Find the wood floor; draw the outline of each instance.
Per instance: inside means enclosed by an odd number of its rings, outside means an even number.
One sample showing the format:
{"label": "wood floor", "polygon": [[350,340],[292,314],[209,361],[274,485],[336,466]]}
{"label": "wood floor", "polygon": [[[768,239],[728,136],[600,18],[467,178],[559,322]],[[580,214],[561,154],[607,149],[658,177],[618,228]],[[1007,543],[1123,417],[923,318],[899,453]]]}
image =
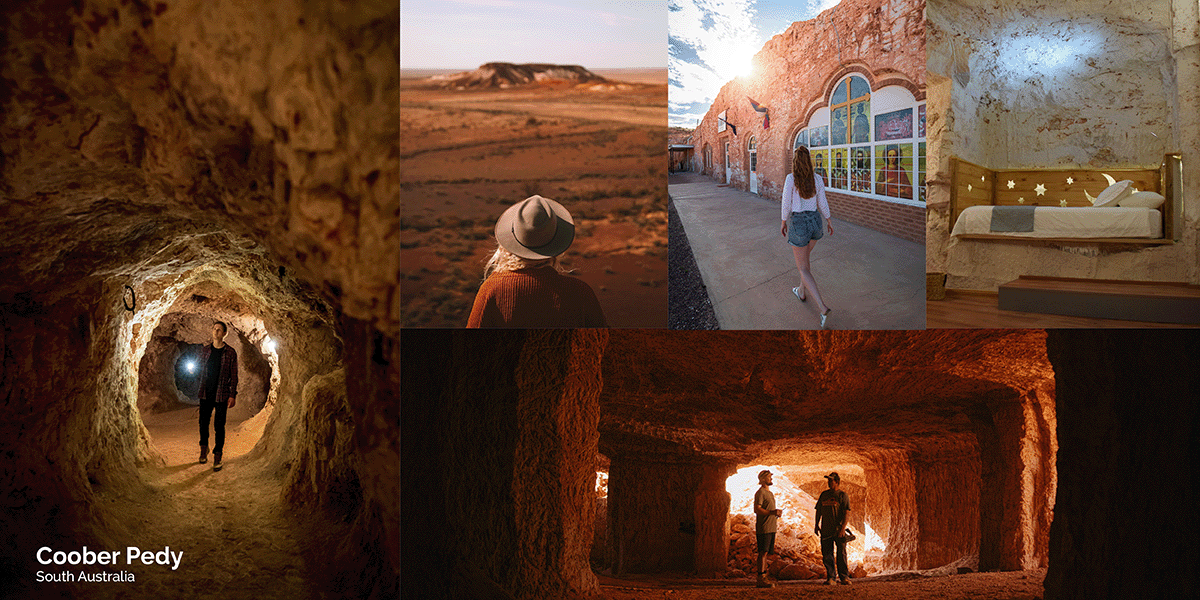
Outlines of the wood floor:
{"label": "wood floor", "polygon": [[947,290],[945,300],[927,301],[926,328],[1050,328],[1196,328],[1200,326],[1193,326],[1164,323],[1088,318],[999,310],[997,293],[956,290]]}

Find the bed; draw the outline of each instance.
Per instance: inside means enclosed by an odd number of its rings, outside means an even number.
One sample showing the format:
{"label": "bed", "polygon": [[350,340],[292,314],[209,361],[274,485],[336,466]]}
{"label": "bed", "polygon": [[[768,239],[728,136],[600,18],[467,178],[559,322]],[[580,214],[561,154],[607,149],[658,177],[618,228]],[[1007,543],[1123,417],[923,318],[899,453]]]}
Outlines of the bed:
{"label": "bed", "polygon": [[[991,170],[951,157],[951,202],[953,225],[951,235],[959,239],[1033,242],[1037,241],[1150,244],[1171,244],[1179,236],[1174,226],[1180,221],[1177,212],[1181,162],[1177,154],[1167,155],[1158,169],[1050,170]],[[1117,206],[1096,207],[1091,204],[1112,182],[1128,179],[1137,190],[1159,193],[1166,198],[1158,208]]]}

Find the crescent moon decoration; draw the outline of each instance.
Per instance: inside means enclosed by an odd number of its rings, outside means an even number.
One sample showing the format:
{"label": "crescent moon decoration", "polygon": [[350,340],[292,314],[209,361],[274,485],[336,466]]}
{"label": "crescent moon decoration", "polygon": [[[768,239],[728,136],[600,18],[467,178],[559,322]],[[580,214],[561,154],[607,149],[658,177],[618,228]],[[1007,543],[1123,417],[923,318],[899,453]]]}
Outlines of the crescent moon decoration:
{"label": "crescent moon decoration", "polygon": [[1084,192],[1086,197],[1091,204],[1094,205],[1096,201],[1096,198],[1092,197],[1087,191],[1085,188]]}
{"label": "crescent moon decoration", "polygon": [[1104,176],[1107,181],[1109,186],[1113,185],[1117,182],[1116,181],[1112,176],[1106,173],[1101,174]]}

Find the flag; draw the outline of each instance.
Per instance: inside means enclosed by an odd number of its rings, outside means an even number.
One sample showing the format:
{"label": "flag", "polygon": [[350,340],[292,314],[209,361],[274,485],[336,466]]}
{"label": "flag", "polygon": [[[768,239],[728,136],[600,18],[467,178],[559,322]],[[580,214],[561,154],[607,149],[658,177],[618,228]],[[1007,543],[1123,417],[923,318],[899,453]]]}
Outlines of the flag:
{"label": "flag", "polygon": [[764,118],[763,123],[763,128],[769,130],[770,124],[768,108],[761,105],[751,98],[747,96],[747,98],[756,112],[762,113]]}
{"label": "flag", "polygon": [[736,136],[737,135],[736,126],[724,119],[720,119],[718,116],[719,121],[723,122],[727,125],[726,126],[732,130],[734,136]]}

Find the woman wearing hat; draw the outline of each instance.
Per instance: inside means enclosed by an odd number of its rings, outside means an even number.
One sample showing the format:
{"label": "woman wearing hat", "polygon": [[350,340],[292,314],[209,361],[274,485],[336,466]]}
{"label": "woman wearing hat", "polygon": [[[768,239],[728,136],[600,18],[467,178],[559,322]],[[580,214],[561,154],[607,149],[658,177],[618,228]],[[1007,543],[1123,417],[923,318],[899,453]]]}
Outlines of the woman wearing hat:
{"label": "woman wearing hat", "polygon": [[811,292],[819,310],[821,327],[824,328],[831,309],[823,302],[810,267],[810,254],[817,240],[823,237],[822,215],[830,236],[833,232],[828,204],[825,196],[823,179],[814,173],[809,151],[806,146],[798,146],[794,151],[791,171],[785,179],[782,203],[782,234],[793,247],[794,258],[801,277],[801,285],[793,288],[794,295],[803,302],[807,299],[807,292]]}
{"label": "woman wearing hat", "polygon": [[496,224],[495,235],[498,247],[485,268],[485,280],[477,293],[467,327],[506,327],[529,328],[552,327],[607,327],[597,296],[587,283],[560,273],[556,257],[568,248],[574,238],[574,226],[570,214],[560,203],[535,195],[505,210]]}

